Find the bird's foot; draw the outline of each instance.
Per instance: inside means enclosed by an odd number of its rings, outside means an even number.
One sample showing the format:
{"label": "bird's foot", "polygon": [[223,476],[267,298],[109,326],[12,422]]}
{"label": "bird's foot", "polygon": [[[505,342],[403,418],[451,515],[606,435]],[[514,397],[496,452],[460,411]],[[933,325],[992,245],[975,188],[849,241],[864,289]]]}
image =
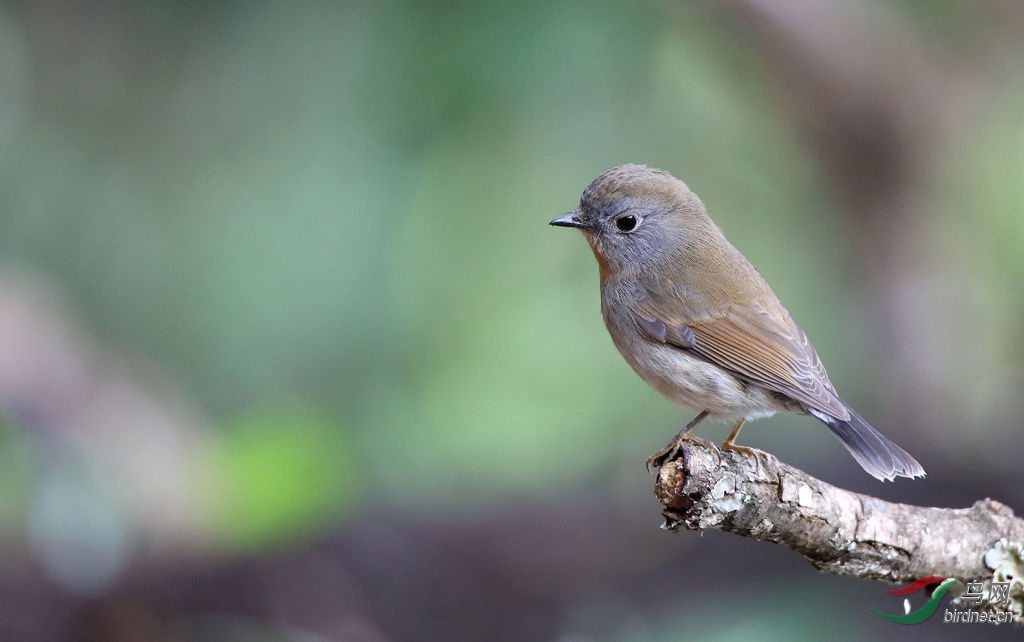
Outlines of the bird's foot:
{"label": "bird's foot", "polygon": [[753,459],[755,463],[755,474],[760,476],[761,468],[760,460],[763,455],[767,461],[768,453],[757,449],[735,444],[732,440],[728,439],[720,445],[723,450],[728,450],[743,454]]}
{"label": "bird's foot", "polygon": [[709,450],[717,453],[718,449],[714,443],[697,436],[689,429],[684,429],[678,433],[666,447],[650,456],[646,463],[647,468],[650,473],[654,469],[659,469],[666,463],[676,458],[682,447],[683,441],[691,441],[700,445]]}

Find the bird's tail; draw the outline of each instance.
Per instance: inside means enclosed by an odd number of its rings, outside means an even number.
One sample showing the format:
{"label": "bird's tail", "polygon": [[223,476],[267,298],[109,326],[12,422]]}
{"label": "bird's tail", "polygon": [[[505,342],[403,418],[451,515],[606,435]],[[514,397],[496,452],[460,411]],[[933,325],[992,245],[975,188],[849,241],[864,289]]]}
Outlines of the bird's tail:
{"label": "bird's tail", "polygon": [[909,454],[877,431],[853,410],[849,409],[851,418],[846,422],[821,412],[811,411],[813,415],[826,424],[867,473],[882,481],[891,481],[898,477],[923,477],[925,472],[920,464]]}

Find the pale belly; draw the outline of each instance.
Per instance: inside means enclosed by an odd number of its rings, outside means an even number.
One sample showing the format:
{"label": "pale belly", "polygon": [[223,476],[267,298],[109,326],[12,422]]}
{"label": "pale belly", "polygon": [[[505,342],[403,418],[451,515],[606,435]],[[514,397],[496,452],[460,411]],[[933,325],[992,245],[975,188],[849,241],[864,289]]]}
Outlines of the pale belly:
{"label": "pale belly", "polygon": [[654,343],[634,334],[627,347],[615,341],[617,348],[637,374],[669,400],[683,407],[696,411],[708,410],[710,417],[724,420],[755,419],[769,416],[781,411],[802,411],[796,402],[785,400],[758,385],[741,380],[725,370],[672,346]]}

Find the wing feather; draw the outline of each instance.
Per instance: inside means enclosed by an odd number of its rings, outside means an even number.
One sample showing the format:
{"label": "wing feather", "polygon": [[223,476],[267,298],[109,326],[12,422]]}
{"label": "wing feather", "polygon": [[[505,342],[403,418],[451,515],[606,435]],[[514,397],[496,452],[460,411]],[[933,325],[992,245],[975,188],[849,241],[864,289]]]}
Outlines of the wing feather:
{"label": "wing feather", "polygon": [[774,311],[757,302],[742,307],[727,303],[697,306],[677,287],[667,286],[665,279],[659,279],[648,286],[648,297],[639,302],[636,316],[641,329],[651,338],[697,355],[745,380],[787,396],[805,405],[843,420],[850,419],[849,411],[836,393],[813,347],[802,330],[785,308],[772,299]]}

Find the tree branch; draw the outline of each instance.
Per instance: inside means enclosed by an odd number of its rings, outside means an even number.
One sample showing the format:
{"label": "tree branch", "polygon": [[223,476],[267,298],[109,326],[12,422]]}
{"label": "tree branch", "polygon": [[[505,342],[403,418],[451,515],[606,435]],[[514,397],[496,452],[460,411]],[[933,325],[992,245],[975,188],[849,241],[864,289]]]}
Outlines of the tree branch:
{"label": "tree branch", "polygon": [[963,509],[932,508],[895,503],[837,488],[762,453],[757,467],[750,458],[731,451],[711,450],[696,441],[683,441],[678,455],[660,468],[654,494],[663,505],[667,528],[715,529],[763,541],[786,544],[820,570],[867,579],[903,583],[934,575],[957,578],[963,582],[993,579],[993,551],[1008,545],[1019,547],[1024,538],[1024,519],[1017,518],[1009,507],[989,498]]}

